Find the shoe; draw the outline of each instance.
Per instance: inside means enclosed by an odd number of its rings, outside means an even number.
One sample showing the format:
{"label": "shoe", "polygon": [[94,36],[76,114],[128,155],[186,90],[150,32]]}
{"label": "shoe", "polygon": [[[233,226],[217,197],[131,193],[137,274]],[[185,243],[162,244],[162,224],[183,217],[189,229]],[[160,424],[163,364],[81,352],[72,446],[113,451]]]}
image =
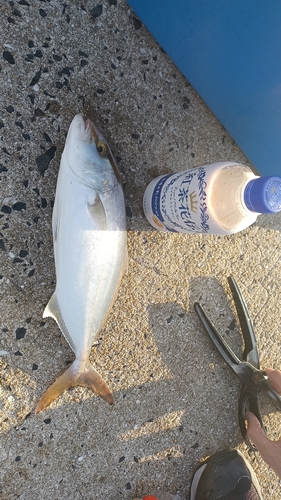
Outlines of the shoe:
{"label": "shoe", "polygon": [[255,474],[250,464],[246,461],[241,453],[235,450],[223,450],[213,455],[200,464],[193,477],[190,489],[190,500],[262,500],[261,491]]}

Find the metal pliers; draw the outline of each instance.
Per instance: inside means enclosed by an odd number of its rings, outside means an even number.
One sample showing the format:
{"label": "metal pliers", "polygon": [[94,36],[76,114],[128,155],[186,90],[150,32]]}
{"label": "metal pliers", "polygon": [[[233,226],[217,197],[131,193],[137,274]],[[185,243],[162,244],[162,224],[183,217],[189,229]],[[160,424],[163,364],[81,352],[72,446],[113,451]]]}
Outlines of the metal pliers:
{"label": "metal pliers", "polygon": [[238,414],[240,429],[244,440],[252,451],[257,451],[247,437],[245,418],[246,411],[252,411],[258,419],[263,429],[265,430],[262,420],[258,400],[258,391],[264,391],[273,400],[278,410],[281,410],[281,398],[277,392],[273,389],[265,372],[260,370],[259,356],[256,338],[247,307],[240,290],[234,278],[229,277],[228,281],[234,300],[242,331],[245,345],[244,350],[242,355],[243,361],[238,358],[227,344],[211,322],[198,302],[193,305],[199,318],[210,338],[227,364],[232,369],[242,382],[242,387],[238,405]]}

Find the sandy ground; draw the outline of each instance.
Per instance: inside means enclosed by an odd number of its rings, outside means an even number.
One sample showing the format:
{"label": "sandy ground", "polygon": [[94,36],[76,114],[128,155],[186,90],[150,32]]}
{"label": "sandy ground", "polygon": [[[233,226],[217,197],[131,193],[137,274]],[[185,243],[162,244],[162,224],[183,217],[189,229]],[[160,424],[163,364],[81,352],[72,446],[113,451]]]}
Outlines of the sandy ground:
{"label": "sandy ground", "polygon": [[[280,482],[257,455],[249,454],[241,438],[237,420],[238,380],[224,364],[206,337],[193,311],[193,303],[199,299],[237,353],[241,355],[242,341],[238,326],[233,329],[235,312],[227,284],[227,276],[234,275],[246,299],[255,326],[263,366],[280,367],[280,284],[281,278],[280,216],[262,216],[248,229],[236,235],[224,237],[214,236],[165,234],[154,231],[142,215],[142,196],[147,183],[157,175],[221,160],[236,160],[249,164],[248,160],[123,0],[105,0],[101,5],[87,0],[3,1],[1,5],[1,86],[0,237],[1,349],[9,353],[0,357],[1,500],[28,500],[133,499],[160,488],[187,497],[192,472],[199,460],[223,448],[238,448],[247,456],[256,471],[265,500],[280,499]],[[66,132],[74,115],[87,107],[91,109],[95,120],[110,142],[124,177],[128,222],[129,267],[112,312],[91,353],[91,361],[113,390],[115,403],[112,408],[91,392],[80,388],[68,391],[47,410],[34,416],[35,404],[47,387],[73,359],[73,354],[53,320],[42,320],[42,312],[54,289],[55,277],[51,228],[51,219],[57,175]],[[281,416],[262,398],[262,412],[271,437],[279,436]]]}

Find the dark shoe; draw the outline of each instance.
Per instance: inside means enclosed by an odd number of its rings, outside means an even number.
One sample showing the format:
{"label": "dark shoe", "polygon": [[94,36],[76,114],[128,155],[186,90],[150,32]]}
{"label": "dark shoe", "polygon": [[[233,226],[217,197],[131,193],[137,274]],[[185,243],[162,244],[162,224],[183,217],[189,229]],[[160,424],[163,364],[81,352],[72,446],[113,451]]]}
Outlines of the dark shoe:
{"label": "dark shoe", "polygon": [[255,474],[250,464],[246,461],[241,453],[235,450],[224,450],[211,456],[198,467],[193,477],[190,490],[190,500],[262,500],[260,488]]}

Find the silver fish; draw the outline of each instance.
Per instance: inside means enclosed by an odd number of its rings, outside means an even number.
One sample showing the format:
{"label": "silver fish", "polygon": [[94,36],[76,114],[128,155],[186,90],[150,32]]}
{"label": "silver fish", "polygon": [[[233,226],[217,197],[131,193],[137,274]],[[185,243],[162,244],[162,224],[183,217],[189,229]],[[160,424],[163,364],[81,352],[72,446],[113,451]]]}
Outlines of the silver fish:
{"label": "silver fish", "polygon": [[73,363],[50,387],[43,395],[36,406],[35,414],[45,408],[69,387],[81,386],[90,388],[112,405],[113,401],[112,393],[107,385],[90,363],[89,358],[92,344],[104,324],[109,311],[116,297],[123,273],[127,265],[127,241],[125,205],[121,180],[116,164],[106,140],[96,126],[89,120],[84,121],[82,115],[78,114],[74,118],[70,126],[60,164],[52,222],[56,277],[56,288],[43,313],[44,318],[51,317],[55,320],[76,356]]}

